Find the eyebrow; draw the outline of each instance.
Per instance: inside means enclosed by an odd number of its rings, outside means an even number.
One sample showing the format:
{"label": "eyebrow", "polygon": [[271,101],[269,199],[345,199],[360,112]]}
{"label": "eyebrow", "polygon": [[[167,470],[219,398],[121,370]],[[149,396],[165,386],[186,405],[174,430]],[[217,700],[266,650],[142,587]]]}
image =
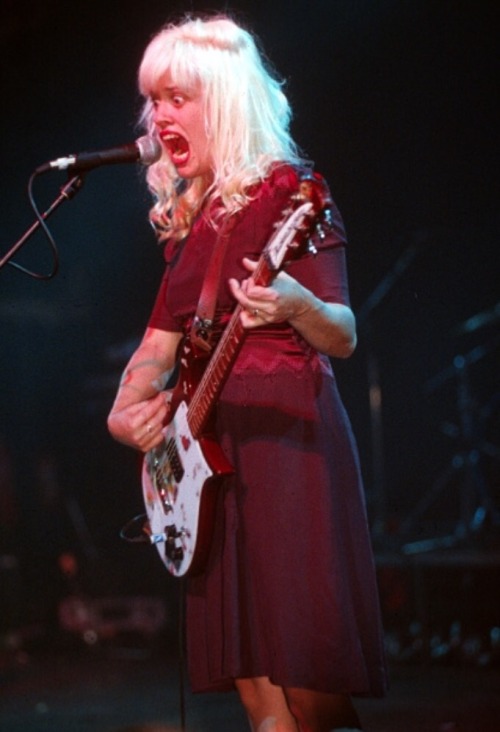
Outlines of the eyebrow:
{"label": "eyebrow", "polygon": [[171,94],[175,93],[179,93],[185,95],[185,96],[189,96],[190,94],[188,90],[177,85],[173,85],[171,86],[164,87],[159,91],[162,91]]}
{"label": "eyebrow", "polygon": [[158,98],[161,94],[168,94],[181,93],[185,95],[188,94],[179,87],[175,86],[166,86],[164,87],[156,88],[151,92],[150,97],[154,99],[154,98]]}

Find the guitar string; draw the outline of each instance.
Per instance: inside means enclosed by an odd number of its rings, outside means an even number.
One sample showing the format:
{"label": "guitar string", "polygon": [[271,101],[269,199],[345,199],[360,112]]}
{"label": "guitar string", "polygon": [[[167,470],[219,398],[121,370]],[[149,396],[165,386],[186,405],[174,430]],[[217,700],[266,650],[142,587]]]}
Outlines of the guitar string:
{"label": "guitar string", "polygon": [[[214,374],[227,350],[226,345],[229,345],[230,339],[233,334],[237,336],[237,340],[229,357],[228,364],[234,356],[236,348],[240,345],[241,339],[244,334],[244,330],[240,323],[239,316],[243,308],[238,304],[218,345],[203,374],[199,384],[188,408],[187,422],[195,438],[204,424],[220,382],[204,407],[202,401],[205,397],[207,390],[207,383],[211,382]],[[289,246],[295,241],[298,235],[302,238],[311,233],[313,226],[313,221],[317,220],[319,212],[315,211],[314,216],[311,216],[306,230],[301,230],[298,225],[293,238]],[[263,254],[253,277],[259,277],[262,273],[266,264]],[[241,332],[237,334],[233,332],[239,327]],[[222,369],[224,374],[227,369]],[[301,225],[305,222],[303,218]]]}
{"label": "guitar string", "polygon": [[[233,350],[229,355],[231,360],[234,354],[234,351],[238,346],[242,335],[244,335],[242,326],[239,320],[239,316],[243,308],[239,304],[233,313],[232,317],[223,334],[220,341],[201,378],[199,384],[188,408],[187,421],[192,432],[195,437],[199,434],[210,408],[214,396],[209,398],[208,404],[202,405],[213,377],[214,373],[219,366],[222,359],[231,345],[231,338],[236,335],[236,341],[233,345]],[[241,330],[240,334],[236,331]]]}
{"label": "guitar string", "polygon": [[172,464],[176,457],[177,451],[175,441],[171,438],[165,442],[164,454],[166,452],[166,460],[164,455],[160,458],[158,456],[158,464],[155,470],[155,476],[159,477],[163,483],[168,483],[168,474],[171,468],[172,472],[173,472]]}

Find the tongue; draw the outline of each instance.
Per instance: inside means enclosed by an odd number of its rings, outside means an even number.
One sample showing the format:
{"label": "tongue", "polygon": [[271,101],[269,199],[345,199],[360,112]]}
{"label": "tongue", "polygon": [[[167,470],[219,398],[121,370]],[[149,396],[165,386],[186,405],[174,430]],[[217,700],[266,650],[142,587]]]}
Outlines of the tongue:
{"label": "tongue", "polygon": [[182,163],[186,161],[188,157],[189,153],[189,147],[187,142],[184,138],[180,136],[176,136],[168,140],[167,144],[172,161],[175,164]]}

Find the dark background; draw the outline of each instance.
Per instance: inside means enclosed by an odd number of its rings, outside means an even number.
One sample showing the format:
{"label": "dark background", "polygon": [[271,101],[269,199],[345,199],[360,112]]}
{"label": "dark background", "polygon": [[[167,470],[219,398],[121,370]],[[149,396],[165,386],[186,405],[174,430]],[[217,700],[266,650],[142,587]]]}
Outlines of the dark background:
{"label": "dark background", "polygon": [[[222,5],[258,34],[270,59],[286,79],[289,97],[295,110],[293,134],[328,181],[346,222],[352,304],[359,317],[360,344],[353,358],[335,365],[361,450],[370,516],[378,539],[394,535],[403,521],[419,536],[413,513],[463,446],[452,433],[460,418],[453,364],[459,353],[467,356],[477,438],[498,445],[498,318],[465,334],[459,332],[471,316],[490,312],[499,301],[498,140],[498,32],[495,1],[399,0],[256,0]],[[142,551],[120,542],[119,528],[142,508],[137,456],[110,439],[104,425],[128,352],[143,331],[162,271],[162,258],[146,219],[150,199],[136,166],[102,168],[87,175],[82,192],[49,219],[60,257],[60,273],[50,282],[35,281],[8,265],[0,271],[1,386],[0,409],[1,554],[19,557],[35,612],[47,582],[61,582],[57,561],[63,551],[75,551],[84,575],[96,591],[150,589],[163,583],[164,571],[148,549]],[[26,195],[28,177],[40,163],[71,153],[109,147],[139,137],[136,120],[140,105],[135,86],[136,69],[150,36],[167,20],[181,12],[213,9],[212,2],[137,2],[1,0],[0,42],[2,82],[1,189],[2,255],[15,243],[34,220]],[[437,531],[459,517],[460,473],[440,491],[433,527]],[[41,233],[34,235],[15,260],[44,273],[51,270],[49,248]],[[373,414],[369,404],[369,355],[378,365],[382,404],[382,429],[373,440]],[[65,182],[65,174],[52,172],[35,181],[35,200],[45,210]],[[483,464],[489,494],[498,502],[498,461],[489,456]]]}

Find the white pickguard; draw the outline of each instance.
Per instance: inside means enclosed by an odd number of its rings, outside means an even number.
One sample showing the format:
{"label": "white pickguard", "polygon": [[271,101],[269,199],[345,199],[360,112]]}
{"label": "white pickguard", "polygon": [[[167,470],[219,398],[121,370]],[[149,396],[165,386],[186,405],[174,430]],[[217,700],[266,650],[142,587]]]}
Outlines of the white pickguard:
{"label": "white pickguard", "polygon": [[[199,526],[201,494],[205,481],[214,474],[206,461],[199,442],[192,436],[187,420],[187,406],[185,402],[180,402],[174,417],[164,430],[164,441],[161,446],[149,452],[143,464],[143,493],[151,531],[151,541],[156,544],[162,560],[173,575],[182,576],[189,571],[196,547]],[[168,547],[181,550],[182,558],[174,559],[168,555]]]}

